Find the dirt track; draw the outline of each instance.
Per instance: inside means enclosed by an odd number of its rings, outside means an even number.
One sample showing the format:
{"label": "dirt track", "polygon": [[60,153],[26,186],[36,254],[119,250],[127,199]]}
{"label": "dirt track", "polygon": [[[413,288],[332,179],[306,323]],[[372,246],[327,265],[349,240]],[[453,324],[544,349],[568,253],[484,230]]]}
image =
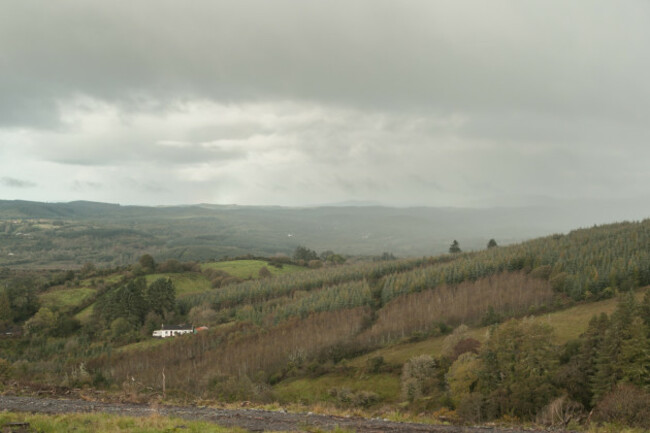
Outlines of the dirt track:
{"label": "dirt track", "polygon": [[0,409],[16,412],[50,413],[89,412],[100,412],[138,417],[156,414],[177,417],[189,420],[200,420],[212,422],[224,426],[238,426],[253,432],[264,431],[304,431],[313,428],[328,430],[338,427],[352,430],[358,433],[462,433],[532,433],[541,431],[479,427],[436,426],[420,424],[391,422],[378,419],[351,418],[312,414],[308,413],[300,414],[250,409],[220,409],[205,407],[160,406],[156,407],[132,404],[91,402],[83,400],[45,399],[29,397],[7,396],[0,396]]}

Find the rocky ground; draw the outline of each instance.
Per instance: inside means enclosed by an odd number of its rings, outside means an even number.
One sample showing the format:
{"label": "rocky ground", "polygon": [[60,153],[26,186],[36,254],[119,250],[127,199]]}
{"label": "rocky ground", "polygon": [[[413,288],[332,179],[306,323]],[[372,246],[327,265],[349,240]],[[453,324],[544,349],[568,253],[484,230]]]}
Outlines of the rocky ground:
{"label": "rocky ground", "polygon": [[186,406],[157,406],[122,403],[113,403],[97,402],[73,399],[60,399],[14,396],[0,396],[0,409],[15,412],[49,413],[88,412],[99,412],[139,417],[155,414],[176,417],[189,420],[200,420],[212,422],[224,426],[239,426],[252,432],[271,431],[307,431],[315,429],[329,430],[339,427],[361,433],[462,433],[530,433],[541,432],[537,430],[508,429],[487,427],[439,426],[421,424],[392,422],[379,419],[370,419],[354,417],[343,417],[305,413],[290,413],[252,409],[221,409],[208,407]]}

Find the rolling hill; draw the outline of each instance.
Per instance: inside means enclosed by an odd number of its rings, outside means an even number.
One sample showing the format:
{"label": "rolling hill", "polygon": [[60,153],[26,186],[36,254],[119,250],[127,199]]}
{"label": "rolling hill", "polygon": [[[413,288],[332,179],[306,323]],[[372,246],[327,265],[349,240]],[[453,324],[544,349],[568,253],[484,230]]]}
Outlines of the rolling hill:
{"label": "rolling hill", "polygon": [[379,255],[386,251],[401,257],[427,256],[446,252],[452,240],[457,238],[463,250],[481,250],[493,237],[501,246],[537,237],[624,218],[645,216],[641,209],[627,204],[619,209],[601,209],[597,203],[576,205],[565,203],[542,207],[476,209],[415,207],[411,208],[395,208],[376,206],[337,206],[305,208],[205,205],[154,207],[132,206],[90,202],[46,203],[19,201],[0,201],[0,266],[75,269],[89,261],[99,266],[128,265],[147,252],[160,261],[171,258],[183,261],[202,261],[247,255],[270,256],[277,254],[290,254],[300,245],[319,251],[330,250],[347,255]]}

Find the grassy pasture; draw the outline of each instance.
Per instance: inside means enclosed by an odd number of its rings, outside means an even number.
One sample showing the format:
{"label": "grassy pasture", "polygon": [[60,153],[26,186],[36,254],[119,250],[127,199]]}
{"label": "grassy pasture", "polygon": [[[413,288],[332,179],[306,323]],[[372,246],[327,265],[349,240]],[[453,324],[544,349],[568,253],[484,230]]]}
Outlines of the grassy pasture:
{"label": "grassy pasture", "polygon": [[123,274],[118,272],[119,273],[115,273],[105,276],[88,278],[81,280],[81,285],[84,286],[91,287],[98,282],[102,281],[107,284],[115,283],[121,280],[124,276]]}
{"label": "grassy pasture", "polygon": [[277,268],[268,264],[266,261],[260,260],[233,260],[235,261],[214,262],[202,264],[202,270],[211,269],[222,270],[235,277],[242,279],[255,279],[259,278],[259,270],[265,266],[270,271],[273,276],[306,270],[306,268],[290,264],[284,264],[282,268]]}
{"label": "grassy pasture", "polygon": [[80,288],[60,289],[43,293],[39,295],[42,306],[50,308],[56,307],[56,308],[64,310],[73,308],[81,304],[95,294],[95,290],[90,288],[84,287]]}
{"label": "grassy pasture", "polygon": [[92,313],[94,309],[94,303],[92,304],[81,311],[74,316],[75,318],[76,319],[83,323],[87,322],[91,317]]}
{"label": "grassy pasture", "polygon": [[191,273],[188,272],[184,273],[163,273],[146,275],[147,286],[159,278],[171,278],[172,281],[176,290],[176,296],[180,298],[186,295],[201,293],[211,290],[211,285],[209,280],[205,276],[198,273]]}
{"label": "grassy pasture", "polygon": [[150,338],[134,343],[119,347],[115,350],[118,352],[125,352],[143,350],[151,348],[165,343],[169,343],[170,339],[156,338]]}
{"label": "grassy pasture", "polygon": [[296,380],[287,381],[280,384],[275,387],[276,394],[281,401],[290,401],[311,404],[330,400],[329,391],[334,388],[346,388],[353,392],[364,391],[371,391],[377,393],[383,402],[398,402],[400,394],[400,380],[399,376],[382,373],[384,374],[362,375],[357,375],[353,377],[337,374],[329,374],[314,379],[300,378]]}

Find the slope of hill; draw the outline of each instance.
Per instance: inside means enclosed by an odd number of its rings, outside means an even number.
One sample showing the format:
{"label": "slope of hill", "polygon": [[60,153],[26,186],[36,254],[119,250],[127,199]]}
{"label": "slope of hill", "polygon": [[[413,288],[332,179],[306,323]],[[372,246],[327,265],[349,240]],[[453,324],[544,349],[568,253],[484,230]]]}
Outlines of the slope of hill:
{"label": "slope of hill", "polygon": [[[223,268],[238,269],[234,264],[171,263],[176,272],[168,272],[170,263],[131,266],[115,272],[87,267],[82,272],[51,273],[49,279],[67,287],[54,286],[41,276],[48,291],[40,296],[51,308],[21,313],[25,335],[21,343],[0,340],[15,376],[48,383],[89,384],[112,387],[130,386],[156,393],[163,389],[160,372],[164,370],[166,392],[228,400],[294,398],[303,386],[313,386],[315,400],[372,407],[381,403],[404,403],[413,410],[461,407],[466,418],[472,419],[472,404],[477,404],[488,418],[510,413],[529,419],[563,391],[585,407],[596,407],[616,385],[631,382],[643,385],[646,378],[632,378],[643,347],[632,346],[630,341],[648,342],[647,337],[637,336],[650,321],[650,296],[640,308],[637,301],[623,297],[615,313],[584,326],[590,312],[612,311],[611,297],[650,284],[650,219],[642,222],[610,224],[471,253],[447,254],[435,257],[334,265],[232,284],[222,279]],[[518,382],[526,397],[511,398],[509,385],[475,377],[482,388],[470,387],[457,396],[447,389],[454,360],[448,347],[435,359],[416,357],[424,351],[435,354],[451,332],[467,341],[462,353],[481,351],[462,359],[485,374],[522,355],[533,357],[520,363],[541,363],[543,375]],[[211,328],[197,335],[152,343],[149,336],[164,319],[166,324],[187,321]],[[413,356],[433,382],[409,382],[414,394],[403,386]],[[89,301],[73,290],[93,281],[97,284],[93,309],[80,311]],[[25,282],[4,271],[10,307],[21,301],[13,285]],[[571,368],[586,372],[565,389],[555,374],[570,374]],[[491,332],[504,336],[484,339],[486,325],[496,325]],[[492,392],[501,393],[501,406],[490,406]],[[556,313],[578,302],[585,303],[569,313]],[[507,321],[531,315],[540,316],[541,320]],[[445,400],[471,394],[476,401]],[[119,385],[125,376],[136,378],[135,383]],[[70,317],[75,313],[85,316],[82,325]],[[610,374],[606,369],[621,364],[620,371]],[[570,342],[586,328],[586,337]],[[490,374],[507,377],[509,370]],[[492,355],[501,360],[496,364],[489,364]],[[506,344],[517,340],[517,351]],[[381,382],[382,392],[376,391],[373,384]],[[175,281],[176,296],[168,296]],[[560,323],[555,337],[553,332],[553,323]],[[466,324],[473,328],[458,335]],[[239,269],[257,262],[247,260]],[[74,300],[75,308],[65,307]]]}
{"label": "slope of hill", "polygon": [[[281,401],[306,402],[333,401],[331,389],[348,389],[354,392],[372,392],[381,397],[382,401],[400,402],[400,381],[403,365],[413,358],[424,355],[439,356],[443,353],[443,349],[447,335],[439,335],[415,342],[401,342],[381,348],[351,359],[346,364],[347,368],[337,372],[330,372],[317,377],[291,377],[273,386]],[[588,328],[590,319],[603,313],[612,314],[616,308],[618,299],[610,299],[602,301],[582,304],[562,310],[539,315],[533,320],[549,324],[555,332],[555,343],[561,345],[579,338]],[[490,332],[491,326],[478,326],[468,330],[465,335],[484,344]],[[369,366],[376,359],[381,359],[385,366],[391,366],[390,371],[373,371]],[[641,302],[647,288],[636,292],[637,301]]]}

